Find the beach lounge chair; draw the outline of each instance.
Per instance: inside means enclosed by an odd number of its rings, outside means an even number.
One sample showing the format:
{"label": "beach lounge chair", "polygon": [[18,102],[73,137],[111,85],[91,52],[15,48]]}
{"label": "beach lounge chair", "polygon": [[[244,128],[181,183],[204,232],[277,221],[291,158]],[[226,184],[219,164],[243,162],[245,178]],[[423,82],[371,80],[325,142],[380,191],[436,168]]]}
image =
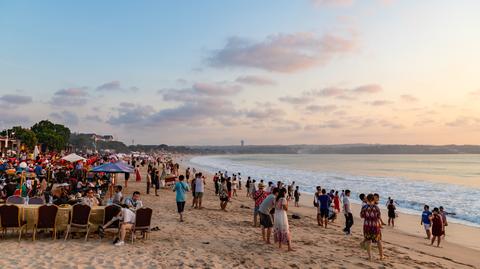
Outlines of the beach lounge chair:
{"label": "beach lounge chair", "polygon": [[36,239],[36,234],[38,229],[44,229],[46,230],[51,229],[53,232],[53,239],[56,239],[57,228],[56,227],[56,220],[58,211],[58,207],[54,205],[43,205],[39,207],[38,212],[38,217],[37,222],[38,223],[34,224],[33,231],[33,241],[37,240]]}
{"label": "beach lounge chair", "polygon": [[69,223],[67,227],[67,231],[65,237],[66,241],[70,232],[71,228],[83,229],[87,230],[86,231],[85,241],[87,241],[90,228],[90,224],[89,222],[91,211],[91,207],[87,205],[80,204],[76,204],[72,206],[72,215]]}
{"label": "beach lounge chair", "polygon": [[25,203],[25,199],[23,197],[15,195],[8,197],[6,201],[7,204],[23,204]]}
{"label": "beach lounge chair", "polygon": [[4,206],[0,206],[0,211],[1,227],[3,230],[3,237],[5,238],[7,231],[7,229],[18,229],[19,235],[19,241],[20,241],[23,229],[27,228],[26,227],[26,222],[22,220],[21,215],[21,211],[19,207],[15,205],[2,205]]}
{"label": "beach lounge chair", "polygon": [[153,210],[150,208],[143,208],[143,207],[137,210],[136,211],[136,220],[131,232],[132,236],[132,243],[134,243],[135,235],[136,232],[139,231],[142,233],[144,239],[147,239],[150,232],[151,226],[151,221]]}
{"label": "beach lounge chair", "polygon": [[45,204],[44,200],[40,197],[33,197],[28,200],[28,204],[35,205],[41,205]]}
{"label": "beach lounge chair", "polygon": [[[117,205],[113,204],[115,205],[110,205],[106,207],[105,206],[104,214],[103,225],[104,225],[110,221],[111,221],[113,217],[114,217],[120,212],[121,208],[119,205]],[[114,222],[106,228],[104,230],[105,232],[114,230],[117,234],[118,233],[119,225],[119,220],[117,220]]]}

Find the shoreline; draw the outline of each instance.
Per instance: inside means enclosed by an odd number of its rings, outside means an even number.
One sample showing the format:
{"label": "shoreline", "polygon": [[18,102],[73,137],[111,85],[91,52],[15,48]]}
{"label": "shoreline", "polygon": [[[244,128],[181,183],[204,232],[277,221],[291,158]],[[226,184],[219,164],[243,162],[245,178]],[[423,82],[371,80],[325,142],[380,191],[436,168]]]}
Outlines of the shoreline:
{"label": "shoreline", "polygon": [[[449,216],[448,219],[449,226],[453,224],[472,228],[476,229],[480,229],[480,224],[467,220],[456,218]],[[413,208],[403,207],[401,205],[397,207],[397,212],[402,215],[419,216],[421,215],[421,211]],[[408,181],[417,182],[425,182],[433,184],[443,184],[455,186],[458,184],[443,182],[430,181],[420,180],[410,180]],[[205,155],[186,155],[183,157],[183,161],[191,164],[192,165],[201,166],[189,162],[194,157],[203,156]],[[360,204],[356,197],[352,197],[352,204]],[[303,194],[308,195],[313,195],[313,192],[306,192],[302,191]],[[467,186],[461,184],[457,186],[467,187]],[[307,172],[319,172],[317,171],[310,171],[304,170]],[[358,175],[353,175],[347,173],[348,175],[353,176],[360,176]],[[221,156],[219,155],[210,155],[213,156]],[[380,208],[385,209],[381,205]],[[356,190],[350,189],[354,192]],[[383,194],[379,191],[380,195]],[[272,168],[271,166],[267,168]]]}

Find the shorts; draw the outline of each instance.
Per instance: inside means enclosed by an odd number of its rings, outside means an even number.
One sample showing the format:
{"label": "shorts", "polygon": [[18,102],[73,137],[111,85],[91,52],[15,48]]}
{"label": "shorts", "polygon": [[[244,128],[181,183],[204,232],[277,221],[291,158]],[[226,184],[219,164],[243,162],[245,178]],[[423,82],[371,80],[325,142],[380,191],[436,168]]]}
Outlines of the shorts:
{"label": "shorts", "polygon": [[272,228],[273,226],[273,224],[271,216],[272,215],[266,214],[259,212],[260,218],[260,223],[262,227],[267,228]]}
{"label": "shorts", "polygon": [[424,226],[425,230],[430,230],[431,224],[425,224],[424,222]]}
{"label": "shorts", "polygon": [[160,189],[160,185],[159,181],[155,180],[153,182],[152,180],[152,185],[156,186],[155,187],[155,189],[158,189],[156,190]]}
{"label": "shorts", "polygon": [[228,202],[229,200],[229,198],[227,197],[220,197],[220,201],[224,202]]}
{"label": "shorts", "polygon": [[176,202],[177,204],[177,209],[178,213],[182,213],[184,210],[185,205],[185,201],[181,201],[183,202]]}
{"label": "shorts", "polygon": [[203,192],[195,192],[195,198],[202,198],[203,196]]}
{"label": "shorts", "polygon": [[259,207],[255,207],[254,210],[254,215],[256,215],[260,213],[259,211]]}
{"label": "shorts", "polygon": [[328,218],[329,214],[329,210],[328,208],[326,209],[319,209],[319,212],[321,213],[319,213],[321,218]]}

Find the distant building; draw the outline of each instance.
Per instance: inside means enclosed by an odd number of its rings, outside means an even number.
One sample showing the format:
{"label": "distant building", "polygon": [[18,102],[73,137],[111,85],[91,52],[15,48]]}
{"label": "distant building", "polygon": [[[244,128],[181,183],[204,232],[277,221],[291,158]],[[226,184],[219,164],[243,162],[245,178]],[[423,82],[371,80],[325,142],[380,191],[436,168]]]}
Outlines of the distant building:
{"label": "distant building", "polygon": [[8,150],[10,150],[18,152],[20,148],[21,144],[21,141],[17,139],[8,138],[4,136],[0,136],[0,152],[4,157]]}
{"label": "distant building", "polygon": [[115,138],[111,135],[102,135],[92,134],[92,139],[94,139],[96,141],[113,141],[114,139]]}
{"label": "distant building", "polygon": [[241,140],[241,145],[243,148],[244,144],[244,140]]}

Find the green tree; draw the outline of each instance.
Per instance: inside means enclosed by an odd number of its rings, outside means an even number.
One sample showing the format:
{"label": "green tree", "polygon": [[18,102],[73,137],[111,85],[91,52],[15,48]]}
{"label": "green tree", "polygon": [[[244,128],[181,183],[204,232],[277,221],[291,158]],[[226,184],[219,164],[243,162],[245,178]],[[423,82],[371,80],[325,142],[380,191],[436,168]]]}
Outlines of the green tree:
{"label": "green tree", "polygon": [[[13,137],[22,141],[20,142],[25,145],[29,150],[33,150],[36,145],[37,145],[38,141],[36,135],[32,130],[24,128],[20,126],[15,126],[8,130],[8,133],[9,137]],[[5,136],[7,135],[7,131],[5,130],[1,132],[1,135]]]}
{"label": "green tree", "polygon": [[61,151],[67,146],[71,133],[69,128],[63,125],[59,124],[55,124],[47,120],[43,120],[30,127],[37,137],[39,142],[45,145],[48,149],[52,150]]}

